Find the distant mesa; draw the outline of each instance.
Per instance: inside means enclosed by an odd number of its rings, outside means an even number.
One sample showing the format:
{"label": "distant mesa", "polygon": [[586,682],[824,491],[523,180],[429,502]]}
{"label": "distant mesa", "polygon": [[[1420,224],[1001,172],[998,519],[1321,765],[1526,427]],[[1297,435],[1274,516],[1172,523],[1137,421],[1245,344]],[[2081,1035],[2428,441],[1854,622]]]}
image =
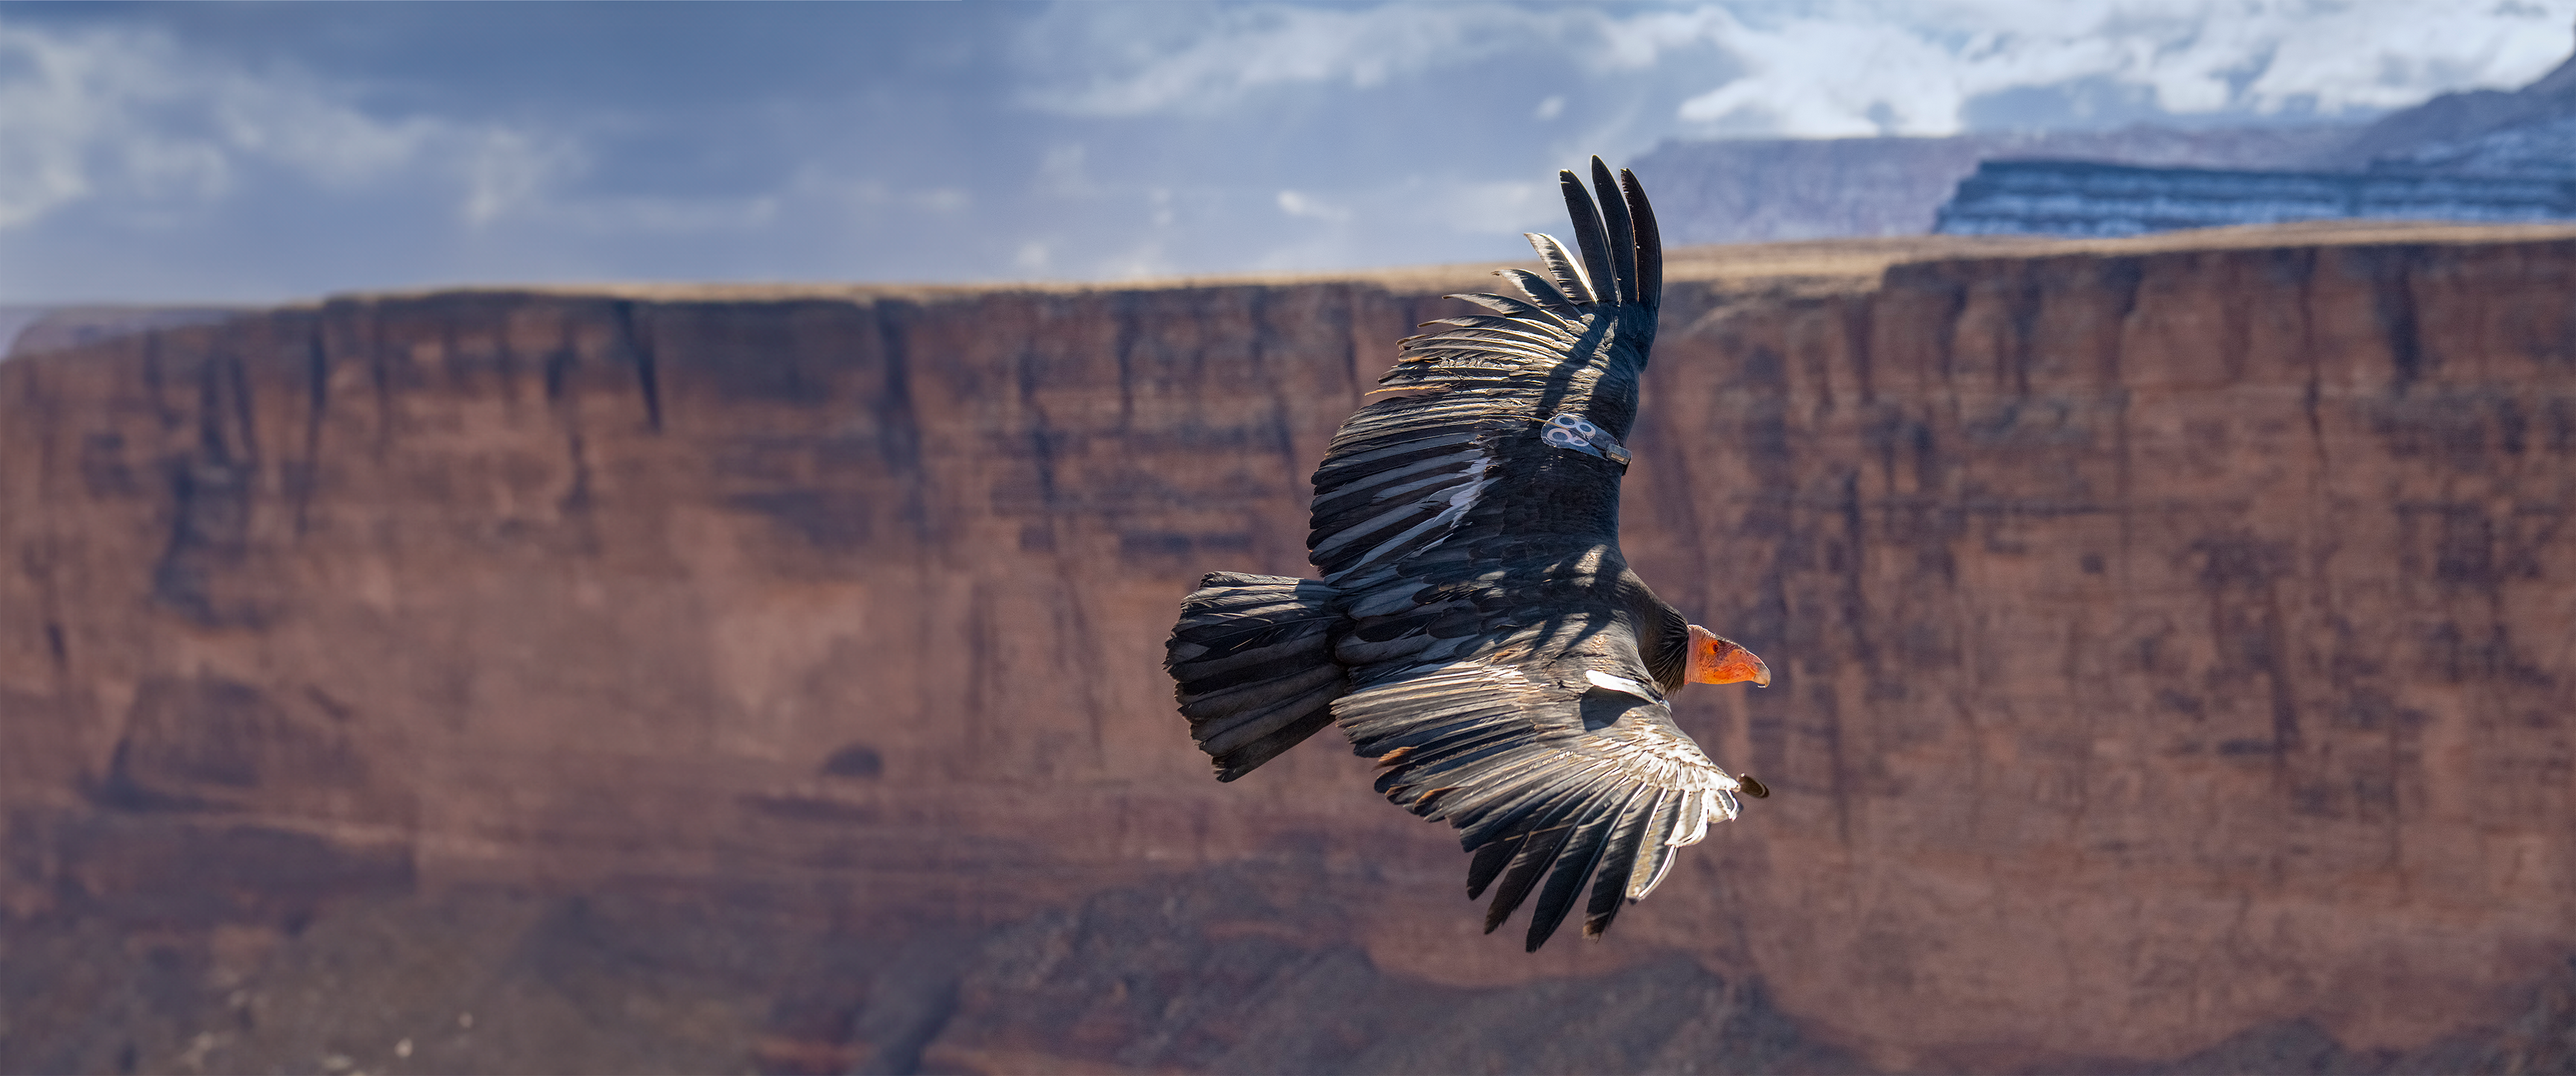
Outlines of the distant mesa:
{"label": "distant mesa", "polygon": [[1982,162],[1936,216],[1936,234],[2119,237],[2182,229],[2334,219],[2440,220],[2488,223],[2531,223],[2576,218],[2576,181],[2387,173],[2335,173],[2138,167],[2089,161],[2013,160]]}
{"label": "distant mesa", "polygon": [[1953,137],[1667,142],[1636,160],[1635,169],[1655,189],[1668,234],[1678,243],[1726,243],[1935,234],[2120,236],[2187,228],[2345,218],[2526,222],[2575,218],[2567,184],[2576,181],[2576,59],[2519,90],[2451,93],[2364,125],[2316,124],[2226,128],[2133,127],[2088,131],[1977,132]]}
{"label": "distant mesa", "polygon": [[2323,166],[2345,170],[2358,170],[2576,179],[2576,56],[2541,78],[2515,91],[2480,90],[2442,95],[2417,107],[2393,113],[2370,125],[2336,153],[2318,161]]}
{"label": "distant mesa", "polygon": [[2384,117],[2336,148],[2304,162],[2309,170],[2142,167],[2136,162],[2060,159],[1985,159],[1938,211],[1933,229],[1937,234],[2115,237],[2181,229],[2333,219],[2391,219],[2515,223],[2576,219],[2576,57],[2520,90],[2456,92]]}
{"label": "distant mesa", "polygon": [[2188,129],[2142,125],[2102,131],[1980,132],[1944,138],[1914,137],[1666,142],[1635,160],[1634,168],[1652,190],[1670,241],[1679,244],[1775,242],[1834,238],[1919,236],[1933,231],[1938,210],[1984,161],[2003,159],[2092,160],[2141,166],[2212,169],[2317,169],[2333,167],[2322,160],[2356,138],[2358,125]]}

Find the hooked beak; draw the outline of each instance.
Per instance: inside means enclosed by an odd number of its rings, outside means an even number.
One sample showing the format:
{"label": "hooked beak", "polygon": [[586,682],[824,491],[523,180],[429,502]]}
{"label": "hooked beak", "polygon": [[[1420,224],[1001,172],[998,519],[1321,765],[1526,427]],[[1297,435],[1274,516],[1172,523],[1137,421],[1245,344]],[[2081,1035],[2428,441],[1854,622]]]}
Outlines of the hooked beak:
{"label": "hooked beak", "polygon": [[1724,684],[1748,682],[1767,687],[1771,682],[1771,674],[1765,663],[1749,650],[1692,624],[1690,665],[1685,680],[1695,683]]}
{"label": "hooked beak", "polygon": [[1714,683],[1727,683],[1748,682],[1760,687],[1768,687],[1771,682],[1771,674],[1766,664],[1749,650],[1739,647],[1726,657],[1716,668],[1718,678],[1710,681]]}

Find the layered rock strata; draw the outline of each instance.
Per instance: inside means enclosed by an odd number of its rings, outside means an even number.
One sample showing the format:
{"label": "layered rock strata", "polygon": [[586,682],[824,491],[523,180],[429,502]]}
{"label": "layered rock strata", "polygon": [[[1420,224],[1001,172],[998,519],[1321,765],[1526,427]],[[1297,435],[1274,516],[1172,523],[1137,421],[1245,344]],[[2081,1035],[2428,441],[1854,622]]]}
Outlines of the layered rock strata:
{"label": "layered rock strata", "polygon": [[2388,173],[2326,173],[2133,167],[2072,160],[1983,161],[1939,210],[1933,231],[1944,234],[2097,236],[2118,237],[2181,229],[2339,219],[2449,220],[2501,223],[2558,221],[2576,217],[2576,181],[2548,178]]}

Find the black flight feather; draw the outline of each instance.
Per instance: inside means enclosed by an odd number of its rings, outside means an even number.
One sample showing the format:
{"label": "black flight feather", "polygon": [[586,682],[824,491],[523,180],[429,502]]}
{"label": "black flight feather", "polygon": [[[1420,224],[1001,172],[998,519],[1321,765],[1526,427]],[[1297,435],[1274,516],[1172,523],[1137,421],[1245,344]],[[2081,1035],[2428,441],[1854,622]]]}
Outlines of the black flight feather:
{"label": "black flight feather", "polygon": [[1637,786],[1630,785],[1627,794],[1614,804],[1603,801],[1586,811],[1559,856],[1558,862],[1542,889],[1528,928],[1526,948],[1533,953],[1552,935],[1572,908],[1577,895],[1598,869],[1612,828],[1636,794]]}
{"label": "black flight feather", "polygon": [[1586,273],[1591,283],[1594,300],[1615,304],[1620,301],[1608,254],[1607,242],[1597,208],[1582,182],[1572,171],[1560,171],[1560,182]]}
{"label": "black flight feather", "polygon": [[1639,303],[1636,238],[1626,203],[1605,163],[1596,155],[1591,162],[1594,189],[1600,194],[1599,205],[1607,226],[1607,251],[1611,273],[1615,280],[1619,303]]}
{"label": "black flight feather", "polygon": [[1635,301],[1649,311],[1658,309],[1663,288],[1663,258],[1659,230],[1650,204],[1631,170],[1621,169],[1619,174],[1623,199],[1633,220],[1637,241],[1636,252],[1639,294]]}
{"label": "black flight feather", "polygon": [[[1539,256],[1558,292],[1571,303],[1590,304],[1598,300],[1598,293],[1585,268],[1576,262],[1571,254],[1552,236],[1541,233],[1523,233]],[[1497,270],[1498,274],[1511,275],[1516,281],[1527,274],[1517,270]],[[1545,305],[1547,300],[1539,299]]]}
{"label": "black flight feather", "polygon": [[1583,931],[1586,937],[1599,938],[1627,902],[1625,892],[1653,813],[1659,801],[1674,794],[1660,789],[1642,789],[1621,814],[1605,847],[1587,907]]}
{"label": "black flight feather", "polygon": [[1470,866],[1467,895],[1469,900],[1476,900],[1502,871],[1522,843],[1521,836],[1488,843],[1476,849]]}
{"label": "black flight feather", "polygon": [[1568,825],[1560,825],[1530,833],[1513,857],[1489,906],[1483,932],[1492,933],[1516,909],[1548,866],[1553,863],[1572,827]]}

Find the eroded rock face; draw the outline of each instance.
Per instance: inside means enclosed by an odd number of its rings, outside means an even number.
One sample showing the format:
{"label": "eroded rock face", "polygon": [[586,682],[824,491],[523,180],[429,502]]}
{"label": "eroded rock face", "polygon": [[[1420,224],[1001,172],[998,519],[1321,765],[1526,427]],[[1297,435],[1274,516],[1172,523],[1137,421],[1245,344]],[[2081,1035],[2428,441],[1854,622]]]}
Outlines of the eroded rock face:
{"label": "eroded rock face", "polygon": [[[2185,1012],[2315,1020],[2347,1044],[2404,1049],[2466,1023],[2565,948],[2568,861],[2555,822],[2569,810],[2567,670],[2544,655],[2568,611],[2569,550],[2555,522],[2569,509],[2576,319],[2550,296],[2570,284],[2566,245],[2492,248],[2374,247],[1899,266],[1876,296],[1773,316],[1718,317],[1670,349],[1657,431],[1733,430],[1700,447],[1658,442],[1639,451],[1695,463],[1655,504],[1654,577],[1736,570],[1757,585],[1704,593],[1756,648],[1791,655],[1797,686],[1746,697],[1731,752],[1786,792],[1762,842],[1736,842],[1766,899],[1840,928],[1751,932],[1755,961],[1790,1000],[1837,998],[1903,1039],[1979,1065],[1981,1041],[2162,1056],[2200,1035]],[[1901,1004],[1928,989],[1962,1005],[1938,1011]],[[1710,471],[1760,476],[1725,493]]]}
{"label": "eroded rock face", "polygon": [[[898,1007],[769,999],[753,978],[676,1000],[712,1041],[767,1035],[763,1065],[1231,1067],[1244,1040],[1335,1067],[1476,1064],[1472,1042],[1397,1050],[1357,1011],[1318,1015],[1349,1038],[1191,1039],[1160,1010],[1098,1000],[1089,939],[1144,929],[1156,880],[1260,870],[1268,914],[1186,914],[1179,957],[1111,945],[1165,978],[1270,946],[1284,956],[1208,1010],[1429,990],[1504,1029],[1568,980],[1691,1010],[1616,1040],[1638,1067],[2038,1067],[2298,1053],[2383,1061],[2504,1031],[2575,944],[2573,655],[2554,641],[2575,614],[2576,240],[2554,231],[2351,244],[2311,232],[1913,261],[1846,279],[1678,273],[1633,447],[1626,548],[1657,590],[1770,661],[1773,688],[1685,692],[1684,726],[1777,791],[1699,848],[1599,946],[1561,942],[1533,959],[1477,933],[1451,837],[1375,801],[1365,765],[1323,739],[1228,787],[1207,780],[1158,667],[1175,601],[1204,570],[1301,571],[1307,471],[1409,328],[1474,277],[1053,292],[456,294],[344,300],[9,359],[0,387],[0,900],[16,923],[113,921],[176,933],[282,931],[272,974],[299,983],[302,934],[456,891],[652,894],[678,908],[760,909],[748,932],[955,937],[962,949],[862,965],[946,967]],[[1666,1026],[1741,1020],[1748,1031],[1700,1043]],[[169,1058],[196,1042],[172,1016]]]}

